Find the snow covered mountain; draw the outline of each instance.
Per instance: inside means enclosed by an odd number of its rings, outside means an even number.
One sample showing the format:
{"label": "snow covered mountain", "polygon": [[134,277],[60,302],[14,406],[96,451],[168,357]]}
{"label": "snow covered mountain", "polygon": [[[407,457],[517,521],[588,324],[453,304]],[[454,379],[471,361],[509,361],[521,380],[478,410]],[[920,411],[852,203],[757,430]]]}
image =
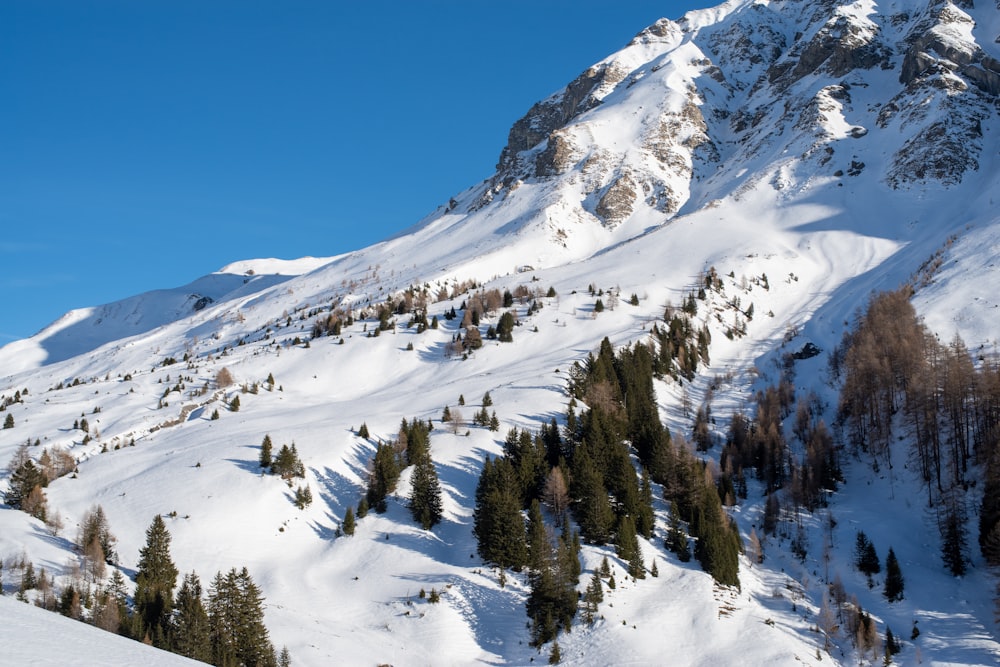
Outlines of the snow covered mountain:
{"label": "snow covered mountain", "polygon": [[[0,462],[28,440],[32,456],[60,447],[76,459],[78,472],[47,487],[50,510],[68,526],[58,537],[23,512],[0,510],[0,557],[7,566],[22,555],[62,578],[71,577],[76,523],[96,503],[109,515],[125,574],[132,574],[152,516],[166,516],[178,569],[203,576],[246,564],[264,591],[273,642],[289,647],[296,664],[524,664],[541,658],[525,631],[526,578],[513,574],[505,583],[478,558],[471,528],[476,482],[484,457],[501,455],[507,428],[536,429],[566,413],[568,370],[608,337],[615,346],[646,340],[668,305],[679,305],[713,267],[734,299],[713,301],[698,317],[712,331],[711,362],[691,381],[660,380],[656,387],[662,415],[673,434],[691,433],[690,408],[711,393],[720,441],[732,410],[748,406],[755,390],[777,381],[782,354],[812,344],[826,353],[835,347],[871,294],[915,279],[917,311],[944,341],[958,333],[980,358],[997,352],[1000,219],[993,201],[1000,189],[1000,2],[732,1],[645,28],[624,49],[589,68],[514,124],[494,175],[461,193],[406,232],[371,247],[334,258],[240,262],[190,284],[68,314],[35,336],[0,348],[0,393],[14,426],[0,430]],[[778,540],[763,565],[741,560],[741,591],[713,588],[712,578],[663,548],[668,509],[657,502],[657,538],[641,542],[644,555],[658,564],[659,578],[624,582],[606,596],[599,621],[559,638],[564,662],[577,664],[684,664],[850,664],[858,659],[845,637],[827,654],[817,628],[824,567],[834,568],[880,623],[904,633],[918,620],[922,633],[896,658],[905,664],[997,664],[1000,654],[991,615],[995,581],[975,553],[969,575],[953,580],[941,568],[934,521],[920,512],[919,483],[904,470],[891,484],[858,462],[830,504],[839,526],[828,563],[819,548],[830,523],[818,514],[805,521],[814,547],[802,563]],[[403,419],[435,420],[431,449],[444,492],[445,521],[429,532],[415,526],[407,510],[411,473],[405,471],[387,512],[361,518],[353,538],[338,535],[346,512],[363,494],[376,444],[394,439]],[[483,333],[511,308],[520,320],[512,341],[456,353],[459,322],[445,317],[478,290],[511,291],[513,303],[484,312]],[[850,565],[857,526],[901,556],[908,583],[906,600],[890,607]],[[297,446],[315,502],[298,510],[290,486],[261,472],[256,458],[264,435]],[[797,362],[796,390],[825,396],[828,421],[837,407],[821,356]],[[488,391],[501,424],[500,433],[466,424],[454,429],[438,422],[445,405],[469,418]],[[755,492],[731,511],[745,537],[760,520],[764,499]],[[614,547],[584,545],[584,573],[593,570]],[[428,605],[417,591],[442,590],[442,604]],[[6,567],[5,593],[17,589]],[[236,381],[217,382],[224,368]]]}

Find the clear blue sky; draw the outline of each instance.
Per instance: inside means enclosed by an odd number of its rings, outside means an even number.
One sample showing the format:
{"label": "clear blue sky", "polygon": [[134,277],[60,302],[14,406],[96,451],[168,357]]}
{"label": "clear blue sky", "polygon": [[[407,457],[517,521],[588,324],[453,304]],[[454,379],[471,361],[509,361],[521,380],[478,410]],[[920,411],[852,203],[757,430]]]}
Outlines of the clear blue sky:
{"label": "clear blue sky", "polygon": [[0,227],[0,343],[33,334],[71,308],[98,305],[152,289],[179,286],[240,258],[329,256],[373,243],[413,224],[455,193],[491,175],[511,125],[535,102],[562,87],[590,65],[624,46],[637,32],[660,17],[677,18],[688,8],[715,4],[696,0],[597,2],[588,0],[348,2],[257,2],[6,0],[0,4]]}

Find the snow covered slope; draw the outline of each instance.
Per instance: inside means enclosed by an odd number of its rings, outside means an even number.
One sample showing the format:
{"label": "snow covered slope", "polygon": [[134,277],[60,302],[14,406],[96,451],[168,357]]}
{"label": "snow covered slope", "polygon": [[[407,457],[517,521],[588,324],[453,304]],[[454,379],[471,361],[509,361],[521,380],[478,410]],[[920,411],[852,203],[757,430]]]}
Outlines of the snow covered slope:
{"label": "snow covered slope", "polygon": [[[735,1],[655,24],[515,122],[495,173],[394,239],[338,257],[280,265],[270,260],[237,264],[188,285],[69,314],[36,336],[0,348],[0,388],[16,426],[0,431],[0,462],[27,440],[71,452],[80,470],[49,485],[49,504],[67,525],[63,538],[48,538],[42,524],[10,510],[1,511],[0,554],[5,563],[22,553],[64,577],[69,574],[76,523],[97,502],[107,511],[126,573],[133,569],[153,514],[167,515],[178,569],[210,579],[216,571],[247,564],[268,599],[267,618],[275,644],[289,646],[296,663],[523,664],[545,658],[527,644],[524,577],[512,575],[504,587],[476,555],[470,515],[483,456],[500,454],[507,428],[536,428],[565,414],[567,370],[608,338],[616,345],[645,340],[668,304],[678,305],[710,266],[756,315],[752,320],[723,305],[700,315],[712,332],[711,364],[691,383],[659,383],[660,408],[673,433],[690,432],[688,409],[712,387],[721,421],[770,377],[785,345],[833,348],[872,290],[897,288],[940,250],[943,263],[914,301],[940,337],[960,333],[972,349],[993,352],[998,337],[994,257],[1000,234],[994,198],[998,188],[1000,21],[991,2]],[[628,581],[610,547],[584,546],[585,573],[609,555],[622,581],[602,607],[602,619],[559,639],[568,664],[706,664],[856,663],[846,639],[828,656],[814,627],[820,602],[820,548],[803,565],[776,546],[764,566],[742,561],[740,592],[714,589],[710,576],[671,557],[659,538],[641,547],[659,566],[660,578]],[[917,618],[924,633],[898,659],[907,663],[994,665],[1000,658],[990,610],[994,582],[980,563],[961,581],[944,576],[935,550],[936,529],[902,481],[895,489],[858,467],[832,505],[842,527],[832,564],[877,618],[903,634]],[[488,390],[502,425],[499,434],[475,426],[434,430],[431,447],[445,494],[445,521],[431,532],[416,528],[407,512],[408,472],[385,514],[365,517],[352,538],[336,536],[345,512],[361,498],[376,441],[395,438],[401,418],[438,419],[445,406],[472,414]],[[527,295],[513,305],[521,322],[510,344],[491,341],[467,357],[448,353],[460,326],[444,314],[467,299],[469,285]],[[899,517],[868,533],[881,545],[893,545],[910,576],[905,606],[883,605],[849,566],[854,525],[876,526],[877,509]],[[316,501],[300,511],[282,480],[259,473],[258,446],[266,433],[278,444],[295,442]],[[419,333],[404,313],[378,335],[377,305],[406,310],[407,295],[441,325]],[[823,356],[801,363],[796,389],[827,394]],[[745,536],[760,519],[759,493],[733,512]],[[337,336],[312,337],[316,323],[338,312],[353,319]],[[814,546],[823,543],[822,516],[806,526]],[[417,592],[443,590],[442,604],[430,605]],[[216,385],[222,368],[235,376],[235,385]],[[658,536],[666,526],[666,508],[658,505]],[[483,331],[500,317],[499,309],[484,316]],[[85,415],[89,433],[72,428]],[[355,434],[366,422],[372,439]]]}

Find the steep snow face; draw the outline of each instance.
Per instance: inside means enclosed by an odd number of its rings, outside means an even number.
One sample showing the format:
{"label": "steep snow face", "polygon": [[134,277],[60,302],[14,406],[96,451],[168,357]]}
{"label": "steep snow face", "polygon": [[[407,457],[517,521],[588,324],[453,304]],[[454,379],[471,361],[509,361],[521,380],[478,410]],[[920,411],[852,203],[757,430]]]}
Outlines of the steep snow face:
{"label": "steep snow face", "polygon": [[[711,266],[723,277],[732,302],[704,304],[698,316],[712,333],[711,363],[693,382],[657,384],[661,410],[673,433],[690,431],[688,409],[711,392],[720,410],[745,409],[789,344],[833,349],[872,290],[894,289],[918,273],[916,306],[941,337],[957,332],[984,358],[996,348],[995,249],[1000,241],[997,98],[991,86],[1000,22],[989,3],[806,2],[735,0],[651,26],[515,123],[494,176],[465,190],[411,229],[374,246],[334,258],[241,261],[184,287],[72,312],[35,337],[0,348],[0,397],[16,426],[0,430],[0,465],[26,440],[70,451],[80,471],[47,487],[52,509],[70,528],[59,538],[22,513],[0,510],[0,557],[6,565],[25,554],[67,582],[72,576],[74,525],[97,502],[107,511],[126,573],[134,566],[151,516],[167,515],[177,567],[203,576],[246,563],[268,598],[267,618],[276,644],[288,644],[296,664],[391,662],[395,664],[524,664],[541,659],[524,631],[525,577],[512,574],[506,584],[476,556],[471,526],[476,480],[484,457],[503,453],[503,436],[510,427],[534,429],[565,413],[567,371],[608,337],[614,345],[644,342],[668,304],[679,304]],[[621,579],[599,622],[559,639],[569,664],[662,663],[665,637],[675,664],[857,664],[848,640],[813,662],[823,643],[813,630],[822,595],[817,552],[802,564],[775,546],[763,566],[741,561],[742,592],[714,591],[709,576],[671,557],[660,539],[641,542],[644,555],[658,562],[661,579],[627,582],[610,546],[585,545],[582,559],[588,571],[608,555]],[[932,522],[910,508],[900,480],[890,507],[908,514],[904,529],[874,533],[881,548],[893,544],[913,577],[911,601],[891,609],[862,589],[863,605],[900,634],[919,616],[925,634],[898,661],[946,664],[996,664],[1000,647],[988,634],[992,583],[981,567],[959,584],[940,574]],[[345,512],[363,495],[374,444],[395,437],[402,417],[436,421],[431,447],[444,491],[445,521],[433,531],[418,530],[407,513],[408,472],[384,515],[368,515],[353,538],[337,537]],[[491,341],[466,357],[448,353],[463,330],[444,315],[468,298],[468,284],[527,295],[510,306],[521,321],[510,344]],[[833,564],[854,588],[863,586],[850,567],[851,521],[883,508],[885,483],[869,475],[856,501],[852,485],[832,501],[842,524]],[[296,443],[316,502],[304,510],[291,505],[291,488],[260,470],[256,455],[265,432],[279,445]],[[440,428],[441,411],[464,395],[471,415],[489,390],[501,423],[500,434],[474,426]],[[825,418],[833,416],[822,356],[800,366],[795,389],[828,397]],[[408,298],[440,326],[422,331],[403,314],[376,336],[378,306],[404,311]],[[745,538],[760,520],[759,494],[733,510]],[[333,314],[352,318],[338,336],[314,336],[314,326]],[[826,522],[811,516],[803,527],[818,553]],[[444,592],[442,605],[429,605],[416,594],[432,587]],[[657,534],[663,535],[668,511],[657,501]],[[233,386],[216,383],[222,368],[236,377]],[[485,313],[481,329],[498,322],[500,310]],[[87,434],[71,427],[84,414],[91,424]],[[373,438],[356,434],[364,422]]]}

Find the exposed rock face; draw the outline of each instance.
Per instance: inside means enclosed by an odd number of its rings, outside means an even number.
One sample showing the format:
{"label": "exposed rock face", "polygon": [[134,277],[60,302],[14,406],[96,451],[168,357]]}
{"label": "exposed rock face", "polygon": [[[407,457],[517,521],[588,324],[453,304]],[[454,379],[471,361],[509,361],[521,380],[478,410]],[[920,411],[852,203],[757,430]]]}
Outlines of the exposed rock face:
{"label": "exposed rock face", "polygon": [[[583,72],[562,91],[536,104],[512,126],[495,175],[483,188],[470,210],[517,197],[515,184],[552,184],[555,210],[570,211],[575,222],[599,220],[604,228],[616,229],[630,220],[666,220],[697,201],[706,202],[727,195],[740,196],[760,183],[770,183],[789,196],[816,174],[838,179],[846,175],[879,180],[896,189],[932,181],[951,186],[979,167],[985,149],[983,124],[1000,110],[1000,61],[993,47],[985,49],[976,43],[975,10],[970,0],[915,0],[893,14],[878,14],[884,7],[859,0],[731,0],[718,8],[692,13],[676,21],[660,20],[639,33],[625,49]],[[759,165],[780,163],[780,173],[754,174]],[[878,144],[879,157],[861,154]]]}
{"label": "exposed rock face", "polygon": [[633,211],[636,198],[636,184],[629,173],[625,172],[612,182],[596,206],[595,213],[599,216],[606,226],[615,227],[630,216]]}
{"label": "exposed rock face", "polygon": [[608,64],[599,64],[592,67],[581,74],[562,91],[551,97],[532,106],[528,113],[514,124],[509,133],[508,142],[502,151],[497,168],[499,172],[511,172],[516,169],[518,153],[534,148],[551,136],[552,132],[563,127],[578,115],[600,104],[599,89],[616,84],[628,74]]}

